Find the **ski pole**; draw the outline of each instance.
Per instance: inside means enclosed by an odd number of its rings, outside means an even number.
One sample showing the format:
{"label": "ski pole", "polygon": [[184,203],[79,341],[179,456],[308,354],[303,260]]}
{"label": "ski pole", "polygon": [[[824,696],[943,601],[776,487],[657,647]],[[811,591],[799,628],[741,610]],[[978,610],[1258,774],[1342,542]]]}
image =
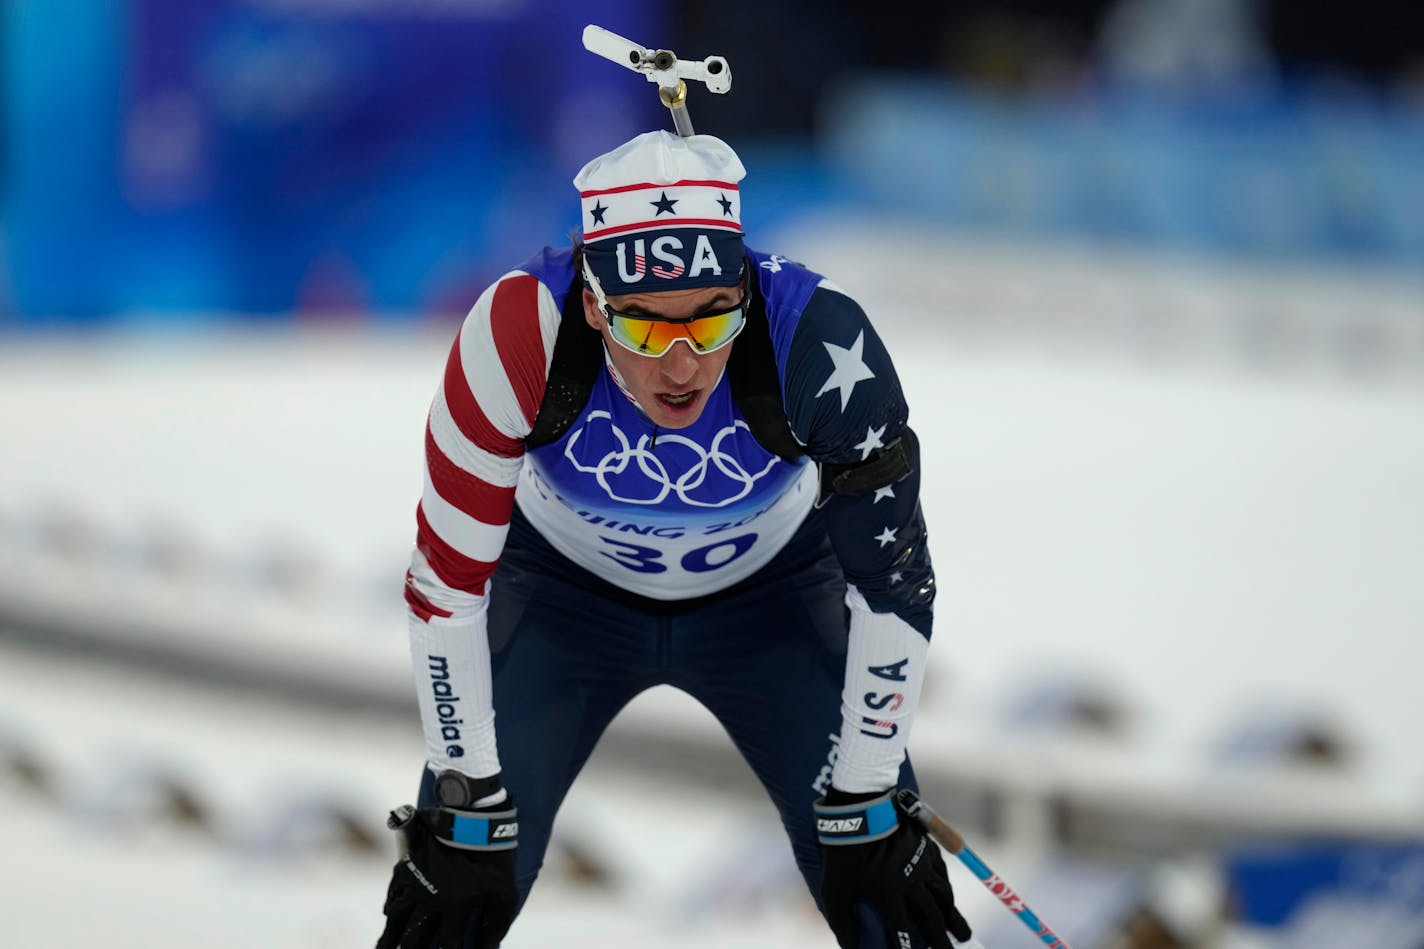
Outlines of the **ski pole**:
{"label": "ski pole", "polygon": [[1068,944],[1043,922],[1008,884],[988,867],[964,841],[932,808],[909,789],[902,789],[895,794],[897,801],[909,817],[917,821],[935,841],[956,857],[1005,905],[1050,949],[1071,949]]}

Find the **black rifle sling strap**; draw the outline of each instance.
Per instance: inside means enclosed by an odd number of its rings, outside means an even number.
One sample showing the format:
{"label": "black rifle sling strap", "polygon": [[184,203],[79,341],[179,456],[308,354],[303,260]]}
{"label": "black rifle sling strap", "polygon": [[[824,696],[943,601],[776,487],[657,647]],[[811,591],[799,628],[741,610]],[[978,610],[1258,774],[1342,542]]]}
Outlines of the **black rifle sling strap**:
{"label": "black rifle sling strap", "polygon": [[919,450],[918,439],[912,429],[906,426],[901,434],[865,460],[848,464],[821,464],[821,488],[823,495],[860,496],[898,482],[914,472],[918,466]]}
{"label": "black rifle sling strap", "polygon": [[[753,273],[747,306],[747,324],[734,343],[726,370],[734,399],[756,440],[767,450],[787,460],[796,461],[804,452],[792,433],[781,398],[779,381],[764,302]],[[604,359],[602,337],[587,326],[582,303],[583,280],[577,270],[565,299],[544,396],[526,445],[531,448],[555,441],[570,428],[585,406]]]}
{"label": "black rifle sling strap", "polygon": [[793,434],[782,399],[780,382],[764,299],[759,287],[752,261],[747,260],[750,272],[746,316],[746,324],[734,343],[726,371],[734,400],[749,426],[751,433],[764,449],[794,464],[804,453],[804,449]]}
{"label": "black rifle sling strap", "polygon": [[570,428],[585,406],[603,361],[603,337],[588,326],[585,320],[582,300],[583,279],[576,271],[564,303],[544,395],[530,434],[526,439],[526,447],[531,448],[555,441]]}

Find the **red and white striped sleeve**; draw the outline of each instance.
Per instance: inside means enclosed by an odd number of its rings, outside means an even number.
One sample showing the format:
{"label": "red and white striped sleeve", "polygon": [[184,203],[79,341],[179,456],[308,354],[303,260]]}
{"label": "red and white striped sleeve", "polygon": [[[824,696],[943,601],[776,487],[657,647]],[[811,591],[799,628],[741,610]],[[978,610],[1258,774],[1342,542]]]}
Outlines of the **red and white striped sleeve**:
{"label": "red and white striped sleeve", "polygon": [[515,271],[501,278],[480,297],[466,318],[453,345],[428,417],[425,441],[426,470],[422,496],[417,511],[417,542],[404,593],[412,614],[428,623],[432,616],[449,617],[482,596],[501,553],[509,525],[524,448],[542,400],[561,313],[549,288],[531,274]]}

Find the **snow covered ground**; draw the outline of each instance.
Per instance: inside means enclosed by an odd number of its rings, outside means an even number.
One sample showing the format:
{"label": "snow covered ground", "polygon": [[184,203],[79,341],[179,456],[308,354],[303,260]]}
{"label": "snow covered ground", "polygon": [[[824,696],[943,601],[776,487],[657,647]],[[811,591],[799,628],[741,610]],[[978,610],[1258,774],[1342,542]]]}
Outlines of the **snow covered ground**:
{"label": "snow covered ground", "polygon": [[[1217,819],[1418,835],[1424,828],[1424,761],[1417,753],[1417,672],[1424,655],[1424,302],[1418,286],[1357,276],[1251,272],[1167,262],[884,240],[879,256],[805,233],[792,243],[866,303],[896,357],[925,453],[924,503],[941,590],[931,676],[910,748],[927,767],[1037,794],[1049,788]],[[454,328],[0,339],[0,605],[12,620],[63,618],[95,637],[342,687],[396,707],[407,698],[407,656],[398,595],[419,491],[422,425]],[[62,792],[38,795],[0,767],[0,909],[10,946],[88,945],[351,946],[373,939],[389,854],[335,854],[316,803],[338,794],[338,813],[373,822],[412,792],[419,736],[397,717],[342,716],[0,643],[0,747],[40,749]],[[668,945],[830,945],[780,850],[769,808],[754,798],[684,783],[648,785],[626,761],[599,766],[597,756],[564,815],[566,837],[606,861],[608,888],[589,887],[569,865],[552,865],[508,946]],[[1338,775],[1231,766],[1229,739],[1281,715],[1312,719],[1344,736],[1351,755]],[[1021,724],[1043,683],[1081,683],[1127,709],[1122,731],[1088,740]],[[708,716],[670,689],[644,695],[615,726],[629,741],[675,729],[695,749],[729,748]],[[161,773],[206,801],[205,832],[144,819]],[[1031,828],[1010,822],[1005,876],[1042,867]],[[758,886],[725,872],[753,853]],[[963,898],[987,918],[993,913],[961,872]],[[300,857],[303,833],[324,841],[320,857]]]}
{"label": "snow covered ground", "polygon": [[[0,863],[5,945],[19,949],[68,949],[96,942],[118,947],[348,947],[373,944],[382,924],[380,906],[394,852],[394,841],[376,827],[390,806],[410,799],[421,753],[418,736],[408,730],[228,701],[174,683],[120,681],[100,668],[56,669],[48,658],[0,652],[0,722],[44,737],[52,793],[41,794],[12,780],[0,784],[0,833],[7,855]],[[677,945],[743,947],[774,945],[830,946],[781,846],[772,808],[722,800],[710,791],[650,784],[639,776],[594,768],[571,794],[544,877],[508,946],[664,946],[675,931]],[[204,817],[191,825],[164,816],[160,779],[190,792]],[[378,836],[374,851],[341,845],[334,814],[367,821]],[[755,872],[734,883],[725,872],[732,851],[755,856]],[[592,880],[574,870],[575,854],[598,854]],[[772,883],[768,897],[751,888],[758,878]],[[56,689],[71,698],[54,703]]]}

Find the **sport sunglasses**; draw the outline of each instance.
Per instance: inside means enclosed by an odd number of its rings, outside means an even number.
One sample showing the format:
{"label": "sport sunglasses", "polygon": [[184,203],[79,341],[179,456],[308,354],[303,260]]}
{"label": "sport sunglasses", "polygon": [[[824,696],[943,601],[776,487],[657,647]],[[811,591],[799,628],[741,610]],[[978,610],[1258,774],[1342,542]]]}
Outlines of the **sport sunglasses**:
{"label": "sport sunglasses", "polygon": [[613,339],[625,348],[640,355],[659,357],[664,355],[678,339],[684,341],[698,354],[710,353],[727,345],[736,337],[745,324],[746,290],[743,282],[738,302],[730,308],[720,305],[710,310],[680,318],[669,318],[644,314],[627,313],[613,309],[608,303],[601,286],[585,262],[583,270],[586,284],[594,294],[599,308],[605,317]]}

